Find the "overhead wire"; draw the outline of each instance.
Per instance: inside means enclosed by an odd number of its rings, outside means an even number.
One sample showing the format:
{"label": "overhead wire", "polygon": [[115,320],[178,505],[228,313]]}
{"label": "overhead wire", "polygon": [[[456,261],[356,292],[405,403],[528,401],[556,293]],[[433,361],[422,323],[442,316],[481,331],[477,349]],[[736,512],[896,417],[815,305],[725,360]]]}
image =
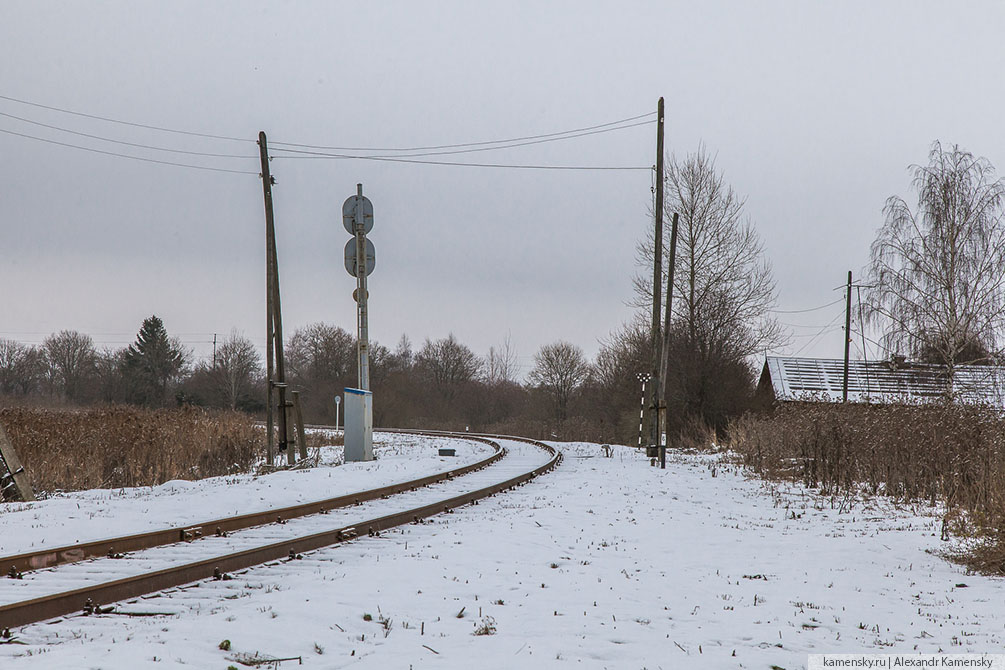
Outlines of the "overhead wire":
{"label": "overhead wire", "polygon": [[[500,150],[559,141],[612,132],[651,124],[656,121],[646,121],[637,123],[579,133],[515,143],[460,149],[378,156],[365,156],[370,158],[406,158],[461,154]],[[326,157],[342,159],[347,157],[354,158],[363,158],[364,156],[326,153],[301,149],[285,149],[281,147],[276,147],[277,142],[271,144],[273,151],[286,152],[300,155],[302,156],[283,156],[288,158],[301,157]]]}
{"label": "overhead wire", "polygon": [[[396,152],[425,151],[504,144],[549,138],[559,138],[564,135],[569,135],[602,129],[621,129],[612,127],[636,121],[657,114],[653,111],[609,122],[555,132],[484,141],[405,147],[348,147],[303,143],[276,141],[269,143],[274,147],[288,147],[340,151],[383,151]],[[118,119],[44,104],[4,95],[0,95],[0,99],[20,104],[85,118],[123,125],[157,131],[212,139],[250,143],[257,143],[257,139],[191,131]],[[642,125],[655,122],[654,120],[635,125]]]}
{"label": "overhead wire", "polygon": [[832,327],[834,323],[844,316],[844,310],[842,310],[823,328],[815,334],[813,338],[807,341],[797,352],[793,354],[795,358],[810,346],[820,337],[825,334],[825,330]]}
{"label": "overhead wire", "polygon": [[843,297],[839,299],[817,307],[795,310],[766,310],[772,313],[781,314],[787,314],[804,313],[818,311],[830,306],[837,304],[843,301]]}
{"label": "overhead wire", "polygon": [[499,144],[539,139],[589,131],[630,122],[654,115],[655,111],[611,122],[580,128],[550,133],[496,140],[450,144],[409,147],[348,147],[330,146],[283,142],[272,142],[272,146],[285,146],[332,151],[387,151],[396,152],[423,151],[481,146],[492,144]]}
{"label": "overhead wire", "polygon": [[[477,152],[510,148],[563,140],[616,131],[652,123],[654,120],[639,121],[656,113],[650,112],[610,122],[556,132],[485,141],[398,148],[393,147],[373,148],[342,148],[302,143],[272,142],[273,158],[329,158],[427,165],[507,169],[595,171],[652,170],[652,166],[618,166],[475,163],[457,161],[415,160],[424,156],[430,156]],[[94,120],[157,131],[218,140],[257,142],[253,139],[190,131],[123,120],[39,103],[0,94],[2,100]],[[101,135],[82,132],[0,111],[0,116],[74,135],[136,148],[212,158],[255,158],[245,155],[186,150],[116,139]],[[65,147],[133,160],[172,166],[239,174],[260,174],[258,172],[183,163],[127,154],[84,146],[6,129],[0,129],[3,133]],[[401,152],[406,151],[425,151],[429,153],[375,156],[362,156],[347,154],[329,154],[285,147],[300,147],[304,149]],[[277,156],[276,151],[285,153]]]}
{"label": "overhead wire", "polygon": [[842,328],[838,326],[825,326],[823,333],[817,332],[818,333],[795,334],[790,336],[793,338],[800,339],[809,337],[814,338],[819,336],[823,334],[827,334],[834,332]]}
{"label": "overhead wire", "polygon": [[123,125],[170,133],[220,140],[257,143],[255,139],[210,134],[177,129],[128,121],[81,112],[43,104],[24,100],[0,94],[0,99],[21,104],[85,118]]}
{"label": "overhead wire", "polygon": [[[597,166],[563,165],[519,164],[477,163],[449,161],[418,160],[414,159],[345,155],[341,156],[333,155],[316,156],[316,158],[341,158],[382,162],[467,167],[540,170],[606,171],[629,171],[652,170],[652,166]],[[291,156],[273,156],[274,159],[295,158]],[[308,155],[302,158],[310,158]]]}
{"label": "overhead wire", "polygon": [[797,328],[818,329],[827,326],[817,325],[809,325],[790,323],[778,321],[779,325],[793,328]]}
{"label": "overhead wire", "polygon": [[74,135],[121,145],[152,150],[197,156],[222,158],[258,159],[258,155],[236,154],[228,154],[183,150],[126,141],[78,131],[29,119],[0,111],[0,116],[9,118],[26,123]]}
{"label": "overhead wire", "polygon": [[852,332],[860,335],[864,341],[866,340],[885,353],[891,355],[895,352],[884,345],[880,342],[872,338],[867,336],[860,330],[853,327]]}
{"label": "overhead wire", "polygon": [[247,171],[175,162],[108,151],[36,136],[0,128],[0,133],[11,135],[55,145],[111,156],[150,163],[203,170],[236,174],[259,175],[259,171]]}

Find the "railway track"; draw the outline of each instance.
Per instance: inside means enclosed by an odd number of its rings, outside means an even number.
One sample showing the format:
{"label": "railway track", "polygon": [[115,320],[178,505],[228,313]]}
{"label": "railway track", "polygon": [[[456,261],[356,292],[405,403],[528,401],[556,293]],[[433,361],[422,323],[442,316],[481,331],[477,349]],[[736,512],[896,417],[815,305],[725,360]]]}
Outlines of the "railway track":
{"label": "railway track", "polygon": [[[0,556],[0,576],[10,576],[73,562],[142,550],[173,543],[193,540],[208,534],[218,535],[248,528],[325,512],[427,486],[485,468],[505,456],[498,444],[481,437],[468,437],[472,441],[481,442],[493,447],[494,451],[489,456],[474,463],[416,479],[367,490],[295,505],[272,508],[252,513],[225,517],[165,528],[153,531],[66,545],[6,556]],[[382,431],[404,434],[450,436],[446,433],[414,431]]]}
{"label": "railway track", "polygon": [[[450,436],[486,442],[496,449],[491,456],[463,467],[411,481],[306,504],[216,520],[195,526],[191,525],[87,544],[92,561],[72,552],[86,545],[77,545],[0,559],[0,565],[13,565],[15,579],[4,580],[0,589],[0,632],[20,626],[70,614],[108,611],[107,604],[206,579],[227,579],[228,573],[281,559],[295,560],[301,553],[352,540],[359,535],[378,535],[384,530],[423,519],[481,499],[523,483],[555,467],[561,460],[561,452],[547,445],[522,438],[437,432],[401,431],[434,436]],[[19,574],[18,562],[30,564],[34,556],[35,570]],[[503,448],[499,440],[510,440],[511,448]]]}

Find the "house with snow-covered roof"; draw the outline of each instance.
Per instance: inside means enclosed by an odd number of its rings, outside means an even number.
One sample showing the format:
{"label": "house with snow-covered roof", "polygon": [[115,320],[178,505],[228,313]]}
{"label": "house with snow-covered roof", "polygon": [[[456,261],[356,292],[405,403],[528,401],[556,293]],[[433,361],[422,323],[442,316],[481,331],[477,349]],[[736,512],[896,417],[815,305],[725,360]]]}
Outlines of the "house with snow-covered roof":
{"label": "house with snow-covered roof", "polygon": [[[848,361],[848,401],[855,402],[894,403],[934,401],[945,399],[949,385],[946,366],[907,362],[900,358],[884,361]],[[792,401],[842,402],[844,363],[842,359],[797,358],[792,357],[766,357],[757,388],[757,397],[761,404]],[[1005,410],[1005,366],[997,365],[956,365],[951,394],[955,399],[964,402],[990,405]]]}

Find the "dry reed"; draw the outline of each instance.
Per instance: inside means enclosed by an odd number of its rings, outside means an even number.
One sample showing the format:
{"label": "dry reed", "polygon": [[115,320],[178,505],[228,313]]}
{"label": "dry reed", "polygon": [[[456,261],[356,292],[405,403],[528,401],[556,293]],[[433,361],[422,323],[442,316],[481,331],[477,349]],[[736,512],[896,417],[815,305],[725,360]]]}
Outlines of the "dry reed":
{"label": "dry reed", "polygon": [[1005,572],[1005,419],[999,411],[986,407],[959,404],[885,405],[814,403],[788,403],[767,414],[750,414],[734,422],[729,429],[731,447],[742,456],[744,464],[765,477],[795,480],[829,495],[865,493],[886,495],[902,501],[944,502],[947,512],[945,529],[977,539],[976,548],[955,557],[974,569],[987,572]]}
{"label": "dry reed", "polygon": [[264,430],[257,428],[251,418],[238,412],[211,412],[195,408],[153,410],[121,406],[109,406],[91,409],[65,410],[10,408],[0,410],[0,419],[30,476],[36,491],[74,490],[156,485],[174,479],[195,479],[249,470],[264,452]]}

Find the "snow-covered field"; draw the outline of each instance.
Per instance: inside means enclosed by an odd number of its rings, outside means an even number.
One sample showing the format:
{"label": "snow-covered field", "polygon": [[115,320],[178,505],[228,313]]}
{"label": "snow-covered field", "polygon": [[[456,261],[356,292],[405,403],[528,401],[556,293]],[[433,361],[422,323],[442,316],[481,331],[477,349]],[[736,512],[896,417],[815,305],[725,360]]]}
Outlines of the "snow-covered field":
{"label": "snow-covered field", "polygon": [[[128,605],[134,611],[171,612],[171,616],[144,618],[120,616],[76,617],[17,630],[21,644],[0,645],[1,668],[226,668],[254,656],[301,657],[306,668],[730,668],[805,668],[808,653],[999,652],[1005,641],[1005,581],[969,575],[930,552],[941,550],[938,518],[882,504],[843,506],[793,487],[782,491],[745,476],[713,455],[671,455],[666,471],[653,468],[633,450],[615,447],[613,458],[604,458],[597,444],[560,444],[567,457],[557,470],[519,488],[422,524],[305,555],[303,559],[254,569],[229,581],[211,582]],[[339,468],[357,489],[375,486],[390,458],[359,468]],[[171,504],[184,507],[199,491],[198,484],[171,496]],[[44,523],[22,513],[11,513],[29,525]],[[1,532],[21,527],[7,518]],[[433,450],[423,449],[426,460],[437,462]]]}

